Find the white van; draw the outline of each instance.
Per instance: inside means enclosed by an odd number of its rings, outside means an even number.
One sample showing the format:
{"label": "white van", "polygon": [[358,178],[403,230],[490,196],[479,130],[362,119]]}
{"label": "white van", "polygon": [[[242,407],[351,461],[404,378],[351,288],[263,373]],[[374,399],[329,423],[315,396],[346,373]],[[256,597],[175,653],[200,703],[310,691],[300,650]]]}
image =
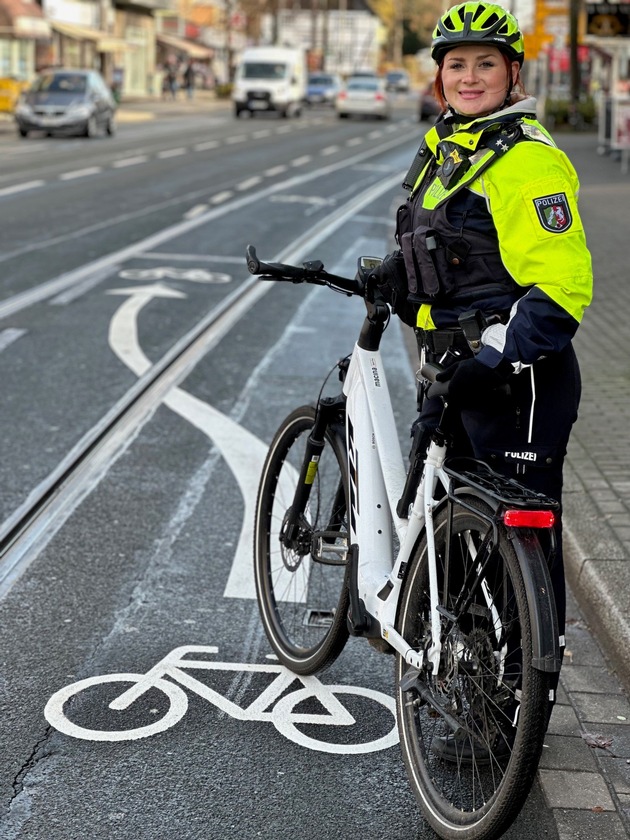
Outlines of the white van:
{"label": "white van", "polygon": [[246,48],[242,53],[235,75],[232,93],[235,114],[238,118],[244,111],[252,115],[259,111],[276,111],[283,117],[300,115],[306,94],[307,74],[305,51],[301,49],[266,46]]}

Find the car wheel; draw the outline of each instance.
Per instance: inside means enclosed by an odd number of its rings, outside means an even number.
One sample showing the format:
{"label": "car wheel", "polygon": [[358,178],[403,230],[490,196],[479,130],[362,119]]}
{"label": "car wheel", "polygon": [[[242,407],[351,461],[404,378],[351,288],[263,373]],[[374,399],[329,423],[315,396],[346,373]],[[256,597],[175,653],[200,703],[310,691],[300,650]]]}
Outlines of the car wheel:
{"label": "car wheel", "polygon": [[113,136],[116,132],[116,128],[115,119],[112,114],[108,119],[106,125],[106,134],[109,136]]}
{"label": "car wheel", "polygon": [[98,126],[96,118],[93,114],[87,121],[85,131],[85,137],[92,138],[96,136],[98,130]]}
{"label": "car wheel", "polygon": [[346,113],[339,112],[338,114],[338,118],[341,119],[346,119],[348,118],[348,114]]}
{"label": "car wheel", "polygon": [[28,135],[28,130],[21,128],[19,128],[18,131],[19,136],[22,138],[26,138]]}

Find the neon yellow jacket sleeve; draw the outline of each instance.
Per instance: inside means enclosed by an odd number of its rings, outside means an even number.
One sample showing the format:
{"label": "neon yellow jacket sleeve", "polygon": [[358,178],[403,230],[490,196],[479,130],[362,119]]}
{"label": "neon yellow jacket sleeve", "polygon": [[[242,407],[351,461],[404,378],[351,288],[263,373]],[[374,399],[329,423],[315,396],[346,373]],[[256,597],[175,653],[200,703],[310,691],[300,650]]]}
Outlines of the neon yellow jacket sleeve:
{"label": "neon yellow jacket sleeve", "polygon": [[498,236],[502,261],[517,284],[524,287],[535,286],[579,323],[592,297],[592,265],[577,204],[579,185],[577,174],[567,157],[561,150],[540,142],[525,141],[517,144],[506,156],[495,163],[471,185],[474,192],[485,196]]}

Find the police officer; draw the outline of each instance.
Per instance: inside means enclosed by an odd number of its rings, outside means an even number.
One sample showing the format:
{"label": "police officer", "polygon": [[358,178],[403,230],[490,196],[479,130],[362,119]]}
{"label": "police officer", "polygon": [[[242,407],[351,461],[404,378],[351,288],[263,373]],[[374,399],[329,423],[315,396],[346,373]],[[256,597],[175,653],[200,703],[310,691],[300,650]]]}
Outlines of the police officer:
{"label": "police officer", "polygon": [[[449,402],[461,408],[461,429],[456,443],[460,453],[473,455],[537,491],[561,500],[563,462],[572,425],[576,419],[580,393],[579,369],[571,342],[591,298],[592,267],[577,206],[578,178],[570,162],[536,118],[536,100],[524,94],[520,79],[525,44],[516,19],[502,7],[482,0],[455,5],[440,18],[433,33],[432,56],[438,65],[434,92],[445,110],[427,134],[407,176],[408,200],[398,211],[396,238],[400,249],[387,256],[374,278],[396,313],[416,330],[421,352],[428,360],[441,360],[448,368],[438,377],[449,380]],[[443,405],[428,390],[415,429],[415,448],[424,447],[427,431],[437,424]],[[560,543],[552,573],[561,635],[565,620],[565,586]],[[480,329],[479,350],[474,355],[459,322],[464,314],[464,323]],[[508,382],[511,394],[497,387]]]}

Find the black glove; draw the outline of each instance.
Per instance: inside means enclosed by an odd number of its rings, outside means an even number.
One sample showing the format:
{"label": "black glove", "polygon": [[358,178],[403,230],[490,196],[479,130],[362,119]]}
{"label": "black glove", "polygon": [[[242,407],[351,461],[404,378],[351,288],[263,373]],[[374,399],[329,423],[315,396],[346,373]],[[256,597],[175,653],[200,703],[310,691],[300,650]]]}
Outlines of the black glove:
{"label": "black glove", "polygon": [[[513,372],[513,368],[510,362],[503,359],[496,368],[491,368],[474,358],[469,358],[455,364],[436,375],[436,382],[449,382],[448,393],[448,401],[459,407],[479,408],[486,402],[489,392],[502,388],[506,383]],[[431,398],[431,387],[426,395]]]}
{"label": "black glove", "polygon": [[402,252],[398,250],[386,256],[381,264],[369,272],[368,283],[372,284],[379,290],[385,301],[391,305],[396,314],[401,309],[406,301],[408,290],[407,276]]}

